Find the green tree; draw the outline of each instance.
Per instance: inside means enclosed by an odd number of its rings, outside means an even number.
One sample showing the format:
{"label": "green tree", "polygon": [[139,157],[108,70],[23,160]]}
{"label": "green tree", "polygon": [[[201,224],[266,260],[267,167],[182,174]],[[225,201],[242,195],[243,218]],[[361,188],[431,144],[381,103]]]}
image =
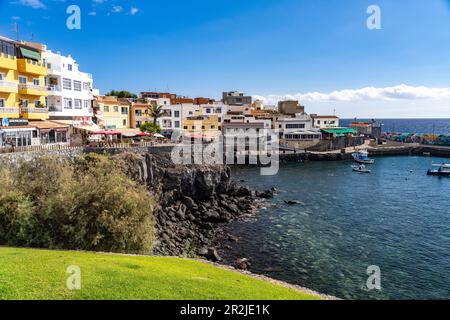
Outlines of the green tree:
{"label": "green tree", "polygon": [[161,127],[158,125],[152,122],[149,122],[142,124],[140,128],[141,132],[156,133],[160,133],[161,131]]}
{"label": "green tree", "polygon": [[137,95],[125,90],[119,91],[113,90],[106,94],[106,96],[114,96],[118,98],[134,98],[134,99],[138,98]]}

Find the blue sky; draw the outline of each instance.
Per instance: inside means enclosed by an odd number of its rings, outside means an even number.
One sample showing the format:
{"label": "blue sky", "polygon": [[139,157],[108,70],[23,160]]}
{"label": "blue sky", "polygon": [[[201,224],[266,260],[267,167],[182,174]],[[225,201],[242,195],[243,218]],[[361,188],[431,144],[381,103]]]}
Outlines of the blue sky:
{"label": "blue sky", "polygon": [[[222,90],[241,90],[272,103],[284,97],[300,98],[310,112],[329,113],[335,110],[340,116],[407,117],[450,117],[450,3],[445,0],[244,0],[163,0],[91,0],[75,1],[53,0],[0,0],[0,34],[15,38],[13,23],[19,22],[21,40],[33,39],[47,44],[51,50],[73,55],[78,61],[82,70],[93,74],[96,86],[104,93],[111,89],[125,89],[136,92],[144,90],[169,90],[183,95],[220,97]],[[75,3],[81,7],[81,30],[67,30],[66,25],[66,7]],[[377,4],[381,10],[382,30],[369,30],[366,26],[367,6]]]}

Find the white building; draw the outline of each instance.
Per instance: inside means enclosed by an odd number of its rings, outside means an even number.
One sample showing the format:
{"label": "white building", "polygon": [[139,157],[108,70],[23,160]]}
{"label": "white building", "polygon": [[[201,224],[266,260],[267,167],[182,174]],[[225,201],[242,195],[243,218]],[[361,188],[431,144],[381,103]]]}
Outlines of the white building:
{"label": "white building", "polygon": [[332,115],[334,116],[322,116],[314,114],[311,115],[311,116],[313,120],[313,124],[314,128],[326,129],[327,128],[336,128],[340,127],[340,121],[339,117]]}
{"label": "white building", "polygon": [[50,119],[67,120],[79,120],[93,117],[92,103],[93,99],[93,82],[92,75],[87,73],[81,72],[77,63],[70,55],[66,56],[46,50],[43,54],[43,57],[46,61],[48,65],[48,75],[46,79],[46,86],[48,91],[47,104],[49,111]]}
{"label": "white building", "polygon": [[275,125],[275,129],[279,130],[280,144],[291,148],[298,149],[304,149],[315,145],[320,142],[321,136],[320,130],[313,128],[313,119],[308,114],[304,113],[302,114],[297,114],[296,117],[280,117],[276,119]]}

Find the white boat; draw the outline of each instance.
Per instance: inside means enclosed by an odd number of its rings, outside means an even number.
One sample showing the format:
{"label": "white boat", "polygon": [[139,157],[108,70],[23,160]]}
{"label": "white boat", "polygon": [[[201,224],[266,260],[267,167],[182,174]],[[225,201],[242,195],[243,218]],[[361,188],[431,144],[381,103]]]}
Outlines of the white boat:
{"label": "white boat", "polygon": [[361,164],[362,165],[356,165],[352,166],[353,171],[361,173],[371,173],[371,170],[367,169],[365,165]]}
{"label": "white boat", "polygon": [[428,175],[437,176],[443,176],[450,177],[450,164],[442,163],[444,164],[433,164],[433,169],[428,170]]}
{"label": "white boat", "polygon": [[369,154],[367,150],[362,150],[358,152],[351,155],[353,156],[355,162],[363,164],[374,164],[375,160],[369,158]]}

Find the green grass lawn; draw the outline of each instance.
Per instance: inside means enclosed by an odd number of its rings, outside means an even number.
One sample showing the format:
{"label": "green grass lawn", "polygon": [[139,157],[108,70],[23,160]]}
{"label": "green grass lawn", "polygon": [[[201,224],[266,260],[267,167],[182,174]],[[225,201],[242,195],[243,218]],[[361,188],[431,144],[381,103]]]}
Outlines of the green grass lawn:
{"label": "green grass lawn", "polygon": [[[107,300],[111,299],[156,300],[212,300],[217,299],[244,300],[253,299],[257,300],[276,299],[318,299],[312,295],[273,284],[197,261],[175,258],[135,256],[23,249],[0,247],[0,299],[40,299],[44,300],[83,299]],[[78,266],[81,271],[81,290],[68,290],[66,284],[67,279],[70,275],[65,272],[70,265]]]}

